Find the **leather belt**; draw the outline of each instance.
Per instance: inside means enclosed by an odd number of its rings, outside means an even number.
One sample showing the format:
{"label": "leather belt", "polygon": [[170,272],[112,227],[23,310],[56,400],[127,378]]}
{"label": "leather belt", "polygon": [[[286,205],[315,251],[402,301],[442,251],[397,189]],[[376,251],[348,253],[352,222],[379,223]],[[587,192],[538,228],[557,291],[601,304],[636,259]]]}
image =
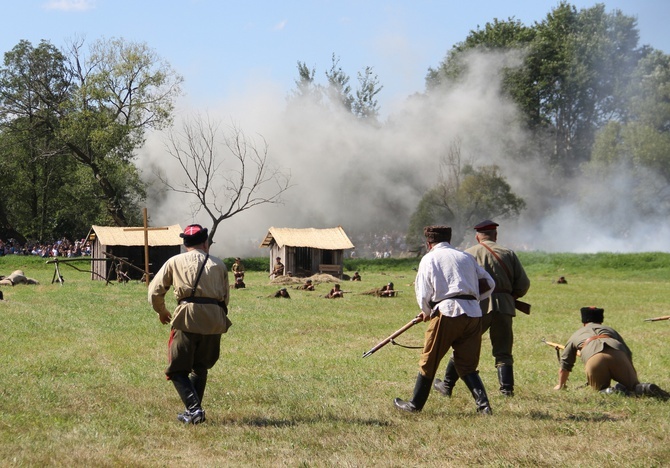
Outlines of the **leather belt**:
{"label": "leather belt", "polygon": [[584,348],[588,343],[597,339],[612,338],[611,336],[603,334],[599,334],[601,335],[597,335],[591,336],[585,340],[582,344],[578,349],[580,350]]}
{"label": "leather belt", "polygon": [[224,301],[218,301],[217,299],[204,297],[196,297],[192,296],[190,297],[186,297],[179,301],[179,304],[182,305],[190,303],[201,304],[210,304],[217,305],[222,308],[223,308],[226,316],[228,312],[227,307]]}

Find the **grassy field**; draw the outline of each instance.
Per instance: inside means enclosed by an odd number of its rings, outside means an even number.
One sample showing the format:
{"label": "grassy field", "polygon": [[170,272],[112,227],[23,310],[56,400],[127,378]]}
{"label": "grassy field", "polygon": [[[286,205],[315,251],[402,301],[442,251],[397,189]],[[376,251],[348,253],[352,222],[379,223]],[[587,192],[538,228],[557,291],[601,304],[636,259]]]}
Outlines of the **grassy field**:
{"label": "grassy field", "polygon": [[[555,351],[540,340],[564,342],[579,325],[579,307],[593,305],[605,307],[605,321],[620,331],[631,348],[640,378],[670,390],[670,321],[645,323],[643,319],[668,314],[669,254],[585,255],[526,253],[521,256],[533,283],[526,300],[533,305],[532,315],[515,318],[516,397],[500,397],[488,339],[484,339],[480,373],[488,391],[494,413],[492,417],[479,416],[465,386],[460,382],[449,400],[433,391],[422,414],[405,414],[393,408],[393,397],[410,398],[416,376],[419,351],[390,345],[364,360],[361,354],[407,322],[418,312],[411,285],[417,260],[390,262],[356,262],[364,281],[343,283],[344,299],[324,300],[330,284],[319,284],[315,292],[291,290],[292,300],[270,298],[280,286],[270,283],[265,272],[246,272],[247,289],[232,291],[230,315],[234,325],[222,340],[222,358],[211,372],[205,400],[207,423],[184,428],[175,418],[182,405],[171,384],[163,377],[169,328],[161,324],[147,302],[144,283],[106,284],[64,265],[60,268],[66,282],[52,284],[53,267],[37,257],[0,257],[0,275],[19,269],[42,284],[2,287],[0,348],[3,363],[0,369],[0,466],[262,466],[435,467],[472,465],[495,466],[663,466],[670,463],[670,402],[601,395],[581,387],[585,379],[581,363],[577,363],[566,391],[554,392],[558,365]],[[359,294],[392,280],[401,291],[399,297],[386,299]],[[406,345],[421,345],[425,326],[420,323],[396,341]],[[568,278],[567,286],[553,283],[559,275]]]}

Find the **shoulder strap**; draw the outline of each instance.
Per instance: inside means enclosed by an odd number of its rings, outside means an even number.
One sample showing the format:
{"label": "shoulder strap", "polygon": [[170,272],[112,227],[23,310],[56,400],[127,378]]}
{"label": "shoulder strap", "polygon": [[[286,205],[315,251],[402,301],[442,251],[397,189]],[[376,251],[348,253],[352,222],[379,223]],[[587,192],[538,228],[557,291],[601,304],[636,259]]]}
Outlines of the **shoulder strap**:
{"label": "shoulder strap", "polygon": [[501,266],[502,266],[506,273],[510,281],[513,283],[513,277],[507,266],[497,254],[490,247],[483,243],[479,243],[481,245],[487,249],[496,259]]}
{"label": "shoulder strap", "polygon": [[191,297],[195,297],[196,289],[204,269],[205,265],[206,264],[209,257],[209,253],[207,253],[204,261],[200,268],[191,292]]}

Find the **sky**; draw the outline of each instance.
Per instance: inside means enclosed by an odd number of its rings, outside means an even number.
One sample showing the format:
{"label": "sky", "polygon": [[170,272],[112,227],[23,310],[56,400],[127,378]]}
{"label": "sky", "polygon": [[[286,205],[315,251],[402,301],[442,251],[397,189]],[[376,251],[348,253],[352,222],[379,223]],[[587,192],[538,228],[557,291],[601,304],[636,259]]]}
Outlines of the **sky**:
{"label": "sky", "polygon": [[[424,88],[424,80],[429,67],[436,67],[451,47],[466,37],[468,32],[493,20],[513,17],[528,25],[543,19],[559,2],[548,0],[514,0],[456,1],[415,0],[409,1],[349,0],[282,1],[169,0],[2,0],[3,32],[0,36],[0,51],[8,51],[23,38],[36,44],[44,38],[59,46],[75,36],[90,39],[118,37],[147,43],[184,76],[186,93],[192,104],[199,106],[224,101],[260,84],[276,86],[286,94],[292,89],[297,75],[296,63],[300,61],[316,69],[319,77],[330,67],[332,54],[339,57],[342,68],[355,80],[356,74],[367,66],[372,66],[384,88],[378,97],[383,109]],[[637,18],[642,42],[670,54],[670,37],[666,22],[670,15],[670,2],[654,0],[610,0],[604,2],[608,11],[618,10]],[[578,8],[592,7],[596,2],[580,0],[569,2]]]}
{"label": "sky", "polygon": [[[60,48],[73,38],[97,39],[121,37],[129,41],[144,42],[184,77],[183,94],[178,103],[177,120],[202,112],[240,125],[249,133],[264,136],[279,165],[290,171],[295,186],[282,206],[265,207],[227,222],[218,241],[222,249],[243,251],[263,238],[269,227],[330,227],[337,225],[365,231],[365,222],[384,205],[394,206],[407,216],[435,177],[435,168],[424,155],[462,138],[467,155],[486,154],[491,161],[497,161],[495,141],[523,139],[524,135],[500,126],[499,120],[513,119],[515,110],[495,97],[494,61],[480,61],[469,88],[441,99],[442,107],[461,111],[418,109],[407,103],[410,95],[423,92],[428,68],[438,66],[450,48],[467,37],[468,32],[495,19],[514,18],[529,26],[542,20],[559,2],[539,0],[433,1],[328,0],[308,1],[124,0],[2,0],[3,31],[0,37],[0,51],[9,51],[23,38],[36,44],[44,38]],[[298,61],[315,70],[317,81],[323,82],[334,54],[355,88],[357,74],[370,65],[384,89],[377,95],[383,117],[393,117],[402,124],[399,131],[381,135],[369,133],[344,121],[336,130],[329,124],[318,125],[306,116],[288,123],[282,109],[297,77]],[[560,232],[556,239],[556,226],[575,226],[575,220],[565,220],[577,209],[567,204],[540,218],[522,220],[539,228],[531,234],[519,225],[510,226],[509,235],[518,244],[533,249],[568,251],[621,251],[654,249],[670,251],[668,240],[659,244],[642,237],[639,246],[622,239],[601,239],[594,225],[576,238],[571,231]],[[670,34],[666,25],[670,14],[670,2],[647,0],[604,0],[607,12],[617,9],[637,19],[641,42],[670,54]],[[208,223],[207,218],[189,216],[177,197],[149,196],[149,211],[154,224]],[[140,155],[140,164],[147,173],[159,166],[170,174],[178,170],[167,162],[160,136],[153,135]],[[514,188],[527,197],[534,197],[527,184],[529,168],[518,168],[505,174]],[[592,7],[597,2],[571,1],[578,9]],[[315,153],[323,159],[318,171],[310,164]],[[397,169],[376,169],[382,161]],[[552,241],[538,242],[552,232]],[[490,115],[481,121],[483,109]],[[589,215],[583,212],[577,223]],[[434,115],[429,123],[425,115]]]}

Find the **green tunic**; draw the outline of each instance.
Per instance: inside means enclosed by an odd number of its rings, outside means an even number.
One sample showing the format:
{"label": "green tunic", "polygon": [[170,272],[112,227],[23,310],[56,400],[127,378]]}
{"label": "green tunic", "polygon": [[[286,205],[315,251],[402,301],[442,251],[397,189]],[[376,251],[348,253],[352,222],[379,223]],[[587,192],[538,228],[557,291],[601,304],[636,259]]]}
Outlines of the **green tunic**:
{"label": "green tunic", "polygon": [[[561,356],[561,368],[571,373],[577,356],[577,351],[581,351],[581,358],[584,364],[593,356],[603,351],[605,345],[617,350],[624,352],[632,363],[632,353],[625,343],[622,337],[613,328],[597,323],[588,323],[574,333],[570,338],[565,347]],[[583,344],[588,338],[597,335],[606,335],[610,338],[595,339],[589,342],[582,348]]]}

